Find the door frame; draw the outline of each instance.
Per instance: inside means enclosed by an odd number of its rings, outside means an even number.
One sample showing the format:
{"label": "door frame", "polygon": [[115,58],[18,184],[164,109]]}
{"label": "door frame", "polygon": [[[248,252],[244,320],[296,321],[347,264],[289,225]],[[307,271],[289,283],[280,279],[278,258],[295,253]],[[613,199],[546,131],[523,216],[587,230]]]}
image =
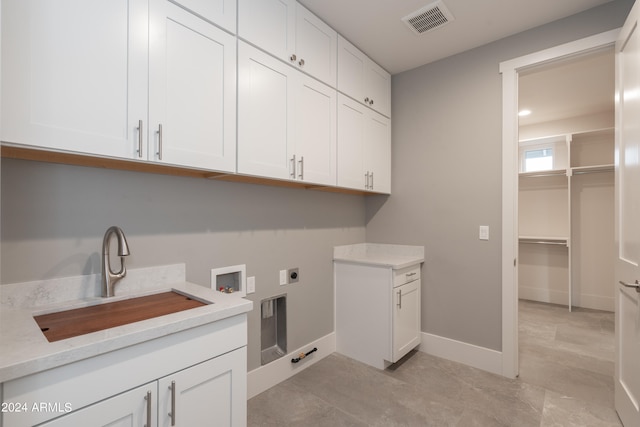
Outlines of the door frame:
{"label": "door frame", "polygon": [[518,178],[519,167],[518,150],[518,72],[537,66],[585,54],[604,48],[614,46],[620,30],[619,28],[500,63],[500,72],[502,76],[502,100],[503,104],[502,127],[502,375],[511,378],[517,377],[519,372],[518,359]]}

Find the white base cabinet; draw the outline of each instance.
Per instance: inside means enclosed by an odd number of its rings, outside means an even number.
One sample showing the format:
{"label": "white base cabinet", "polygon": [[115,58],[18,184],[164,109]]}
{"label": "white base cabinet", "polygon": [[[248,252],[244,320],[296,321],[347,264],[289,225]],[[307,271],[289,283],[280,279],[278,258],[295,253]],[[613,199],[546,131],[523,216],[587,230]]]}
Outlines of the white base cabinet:
{"label": "white base cabinet", "polygon": [[347,356],[383,370],[390,364],[396,362],[421,343],[421,296],[420,264],[400,269],[382,266],[354,264],[336,261],[334,264],[336,305],[336,350]]}
{"label": "white base cabinet", "polygon": [[[3,413],[0,425],[14,427],[44,425],[49,427],[104,426],[246,426],[247,379],[246,366],[247,322],[243,314],[73,363],[7,382],[2,384],[3,402],[24,403],[28,411]],[[56,405],[55,410],[33,411],[33,405],[42,403]]]}

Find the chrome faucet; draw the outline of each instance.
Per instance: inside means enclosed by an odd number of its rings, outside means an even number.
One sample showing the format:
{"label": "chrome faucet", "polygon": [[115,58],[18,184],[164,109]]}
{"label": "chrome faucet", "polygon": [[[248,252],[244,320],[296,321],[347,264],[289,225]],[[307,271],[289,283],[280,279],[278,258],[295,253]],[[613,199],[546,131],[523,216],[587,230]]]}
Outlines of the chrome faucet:
{"label": "chrome faucet", "polygon": [[[126,270],[124,257],[130,255],[129,249],[123,230],[116,226],[111,226],[105,233],[103,240],[102,251],[103,255],[102,270],[102,297],[109,297],[114,296],[114,284],[126,275]],[[110,241],[113,234],[115,234],[118,241],[118,256],[120,256],[121,262],[121,268],[119,272],[115,273],[111,270],[110,261]]]}

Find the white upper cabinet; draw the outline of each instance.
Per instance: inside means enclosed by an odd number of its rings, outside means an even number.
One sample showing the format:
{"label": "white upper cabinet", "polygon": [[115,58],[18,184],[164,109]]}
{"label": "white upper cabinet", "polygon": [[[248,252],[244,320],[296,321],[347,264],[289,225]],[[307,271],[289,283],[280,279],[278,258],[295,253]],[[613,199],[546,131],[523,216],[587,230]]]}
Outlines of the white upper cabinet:
{"label": "white upper cabinet", "polygon": [[146,1],[132,0],[97,0],[89,2],[82,0],[3,0],[2,5],[2,141],[70,151],[128,158],[134,158],[138,144],[138,123],[147,117],[147,77],[148,13]]}
{"label": "white upper cabinet", "polygon": [[341,187],[356,189],[380,193],[389,194],[391,189],[391,125],[389,119],[373,111],[343,94],[338,94],[337,156],[338,160],[337,177],[337,185]]}
{"label": "white upper cabinet", "polygon": [[193,13],[233,33],[236,33],[236,17],[237,15],[236,0],[179,0],[174,1]]}
{"label": "white upper cabinet", "polygon": [[145,161],[159,161],[184,166],[235,172],[235,37],[168,0],[99,0],[88,2],[81,0],[5,0],[2,4],[2,140],[41,148]]}
{"label": "white upper cabinet", "polygon": [[335,87],[336,83],[337,51],[337,33],[330,27],[308,10],[294,0],[239,0],[239,24],[238,33],[240,37],[261,48],[280,59],[319,79],[329,85]]}
{"label": "white upper cabinet", "polygon": [[148,160],[184,166],[235,172],[236,114],[236,38],[168,1],[156,0],[152,2],[150,25],[152,37],[150,43],[150,83],[148,146]]}
{"label": "white upper cabinet", "polygon": [[329,87],[299,72],[271,56],[240,41],[238,55],[238,172],[243,174],[328,185],[336,185],[336,90]]}
{"label": "white upper cabinet", "polygon": [[359,102],[372,108],[385,116],[390,117],[391,111],[391,75],[379,66],[353,45],[341,36],[338,36],[338,76],[337,87],[339,91],[346,94]]}

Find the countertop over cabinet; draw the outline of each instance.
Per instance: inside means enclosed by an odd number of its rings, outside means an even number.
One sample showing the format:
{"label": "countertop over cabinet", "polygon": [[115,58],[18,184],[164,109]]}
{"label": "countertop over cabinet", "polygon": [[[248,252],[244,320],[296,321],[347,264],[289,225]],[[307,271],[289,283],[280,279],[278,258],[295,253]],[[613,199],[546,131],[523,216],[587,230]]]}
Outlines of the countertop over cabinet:
{"label": "countertop over cabinet", "polygon": [[54,342],[48,342],[33,317],[35,315],[104,303],[105,299],[95,295],[99,295],[99,275],[6,285],[1,287],[0,324],[0,383],[61,366],[193,328],[245,313],[252,309],[253,303],[237,295],[223,293],[184,281],[184,264],[175,266],[130,270],[126,278],[117,285],[115,297],[109,298],[108,302],[173,290],[190,295],[208,304],[201,307],[162,316]]}
{"label": "countertop over cabinet", "polygon": [[334,247],[334,261],[366,265],[371,265],[385,267],[389,267],[395,270],[404,268],[424,262],[424,246],[419,246],[397,245],[389,244],[361,243]]}

